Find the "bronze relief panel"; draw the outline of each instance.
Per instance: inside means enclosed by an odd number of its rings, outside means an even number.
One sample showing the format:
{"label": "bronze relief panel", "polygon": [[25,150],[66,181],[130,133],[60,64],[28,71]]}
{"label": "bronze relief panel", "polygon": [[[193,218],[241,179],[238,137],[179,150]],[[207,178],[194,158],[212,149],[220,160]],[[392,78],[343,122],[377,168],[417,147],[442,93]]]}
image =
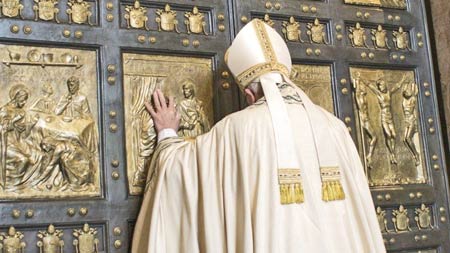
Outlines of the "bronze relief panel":
{"label": "bronze relief panel", "polygon": [[344,0],[345,4],[350,4],[366,6],[373,6],[387,8],[401,9],[405,9],[407,8],[407,4],[406,0]]}
{"label": "bronze relief panel", "polygon": [[160,89],[168,96],[174,96],[177,107],[181,116],[179,135],[187,138],[196,136],[208,131],[213,123],[213,76],[211,59],[201,58],[123,53],[124,71],[124,98],[126,141],[127,167],[129,190],[132,195],[140,194],[145,183],[149,163],[155,147],[157,139],[153,123],[150,116],[144,107],[144,102],[151,99],[151,95],[156,89]]}
{"label": "bronze relief panel", "polygon": [[382,186],[412,184],[422,184],[427,182],[427,177],[424,160],[418,112],[418,86],[415,81],[414,71],[359,68],[351,67],[350,71],[353,87],[354,109],[358,119],[357,123],[359,139],[359,146],[369,181],[371,186]]}
{"label": "bronze relief panel", "polygon": [[334,114],[334,106],[332,94],[331,66],[323,65],[295,64],[294,64],[291,78],[293,82],[297,84],[311,99],[314,103],[322,107],[328,111]]}
{"label": "bronze relief panel", "polygon": [[88,60],[97,58],[97,53],[92,50],[81,50],[58,48],[21,46],[0,44],[0,58],[2,62],[0,70],[3,76],[0,82],[1,89],[5,91],[0,98],[0,199],[50,198],[100,196],[99,145],[97,90],[98,90],[96,61]]}

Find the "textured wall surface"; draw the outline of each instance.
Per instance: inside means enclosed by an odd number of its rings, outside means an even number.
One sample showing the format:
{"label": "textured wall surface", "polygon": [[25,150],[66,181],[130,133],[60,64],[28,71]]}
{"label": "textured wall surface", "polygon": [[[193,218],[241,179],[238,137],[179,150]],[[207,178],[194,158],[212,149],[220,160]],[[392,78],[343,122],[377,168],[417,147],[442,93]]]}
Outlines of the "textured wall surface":
{"label": "textured wall surface", "polygon": [[450,22],[448,21],[450,16],[450,4],[449,0],[430,0],[428,4],[428,11],[429,21],[432,21],[432,26],[430,30],[433,47],[435,62],[438,65],[434,67],[437,70],[436,77],[441,93],[437,95],[440,96],[440,104],[441,114],[443,109],[445,113],[445,120],[442,125],[447,134],[447,139],[450,134],[450,58]]}

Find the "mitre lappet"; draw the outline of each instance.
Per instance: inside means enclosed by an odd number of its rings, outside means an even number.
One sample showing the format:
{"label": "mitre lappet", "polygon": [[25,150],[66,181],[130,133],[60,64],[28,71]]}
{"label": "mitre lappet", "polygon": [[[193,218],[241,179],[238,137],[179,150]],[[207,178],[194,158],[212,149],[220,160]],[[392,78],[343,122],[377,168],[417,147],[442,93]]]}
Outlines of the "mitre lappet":
{"label": "mitre lappet", "polygon": [[[258,19],[254,19],[242,28],[225,54],[225,61],[239,86],[242,91],[251,84],[257,82],[261,84],[271,117],[276,149],[276,155],[278,167],[278,180],[280,192],[280,204],[302,203],[306,200],[303,181],[307,181],[302,170],[306,169],[301,167],[301,157],[297,157],[296,147],[292,136],[294,136],[286,105],[278,86],[283,83],[288,83],[295,91],[301,99],[307,113],[310,126],[315,126],[314,121],[323,122],[316,118],[313,110],[318,110],[302,90],[297,87],[289,78],[292,67],[291,57],[287,46],[282,37],[272,28]],[[320,175],[322,183],[322,200],[326,201],[341,200],[346,197],[341,183],[341,174],[338,165],[336,152],[329,152],[327,145],[330,136],[317,136],[313,127],[301,131],[310,131],[314,138],[314,145],[320,168]]]}

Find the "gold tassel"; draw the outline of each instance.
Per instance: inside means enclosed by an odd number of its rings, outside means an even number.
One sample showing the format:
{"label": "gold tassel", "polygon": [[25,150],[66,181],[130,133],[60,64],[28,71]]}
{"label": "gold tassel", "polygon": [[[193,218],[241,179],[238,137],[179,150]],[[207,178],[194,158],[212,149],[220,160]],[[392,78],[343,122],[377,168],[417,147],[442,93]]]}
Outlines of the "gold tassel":
{"label": "gold tassel", "polygon": [[281,184],[280,187],[280,200],[281,204],[292,204],[296,203],[299,204],[304,202],[304,195],[303,188],[301,183],[298,183],[294,184]]}
{"label": "gold tassel", "polygon": [[341,182],[340,171],[338,167],[321,167],[322,189],[322,197],[323,201],[329,202],[327,201],[343,200],[345,199],[345,195]]}
{"label": "gold tassel", "polygon": [[292,204],[296,203],[298,204],[304,202],[304,194],[303,190],[301,174],[300,173],[300,169],[278,169],[278,175],[280,191],[280,200],[281,204]]}

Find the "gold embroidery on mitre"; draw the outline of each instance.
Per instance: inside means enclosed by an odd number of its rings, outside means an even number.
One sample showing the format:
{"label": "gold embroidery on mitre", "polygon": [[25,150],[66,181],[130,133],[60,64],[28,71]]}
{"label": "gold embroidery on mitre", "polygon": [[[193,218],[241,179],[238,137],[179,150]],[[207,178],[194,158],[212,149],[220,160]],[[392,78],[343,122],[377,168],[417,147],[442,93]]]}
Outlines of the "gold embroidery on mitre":
{"label": "gold embroidery on mitre", "polygon": [[322,184],[322,200],[328,202],[328,201],[343,200],[345,199],[345,194],[341,182],[341,173],[338,167],[321,167],[320,169]]}
{"label": "gold embroidery on mitre", "polygon": [[289,71],[287,67],[277,61],[276,55],[271,42],[268,34],[264,26],[264,22],[258,19],[254,19],[253,23],[258,39],[259,44],[263,52],[266,61],[265,63],[261,63],[251,67],[238,75],[236,78],[237,82],[242,90],[253,80],[258,77],[264,74],[271,72],[279,72],[284,75],[289,76]]}
{"label": "gold embroidery on mitre", "polygon": [[302,183],[302,179],[300,169],[278,169],[278,174],[280,193],[280,201],[282,205],[288,204],[292,204],[296,203],[299,204],[304,202],[304,195]]}

